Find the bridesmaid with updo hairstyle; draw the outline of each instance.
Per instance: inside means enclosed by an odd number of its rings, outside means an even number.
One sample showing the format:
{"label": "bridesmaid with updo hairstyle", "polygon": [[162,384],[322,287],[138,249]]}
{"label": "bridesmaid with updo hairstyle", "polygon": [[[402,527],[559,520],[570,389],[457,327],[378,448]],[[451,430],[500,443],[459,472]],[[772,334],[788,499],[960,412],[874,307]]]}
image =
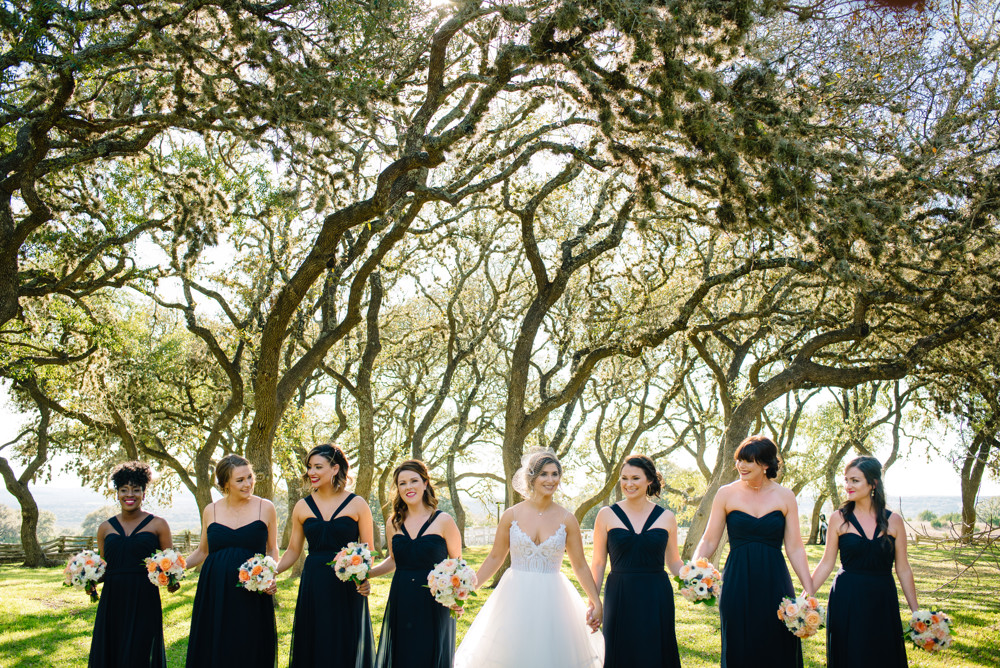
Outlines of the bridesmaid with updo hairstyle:
{"label": "bridesmaid with updo hairstyle", "polygon": [[371,570],[370,578],[394,572],[385,609],[376,662],[377,668],[452,668],[457,626],[446,608],[435,601],[427,585],[427,574],[440,562],[447,558],[461,558],[461,536],[456,523],[447,513],[437,509],[438,501],[425,464],[418,460],[407,460],[400,464],[393,473],[395,492],[393,511],[386,524],[389,553],[387,559]]}
{"label": "bridesmaid with updo hairstyle", "polygon": [[801,640],[790,632],[776,614],[783,597],[796,597],[782,551],[782,546],[807,595],[812,596],[814,590],[799,526],[798,508],[794,492],[775,481],[781,464],[776,445],[768,437],[758,435],[746,438],[736,449],[734,459],[739,479],[720,488],[714,498],[707,528],[695,551],[694,557],[710,559],[718,547],[724,530],[728,530],[730,549],[723,572],[723,583],[719,603],[722,651],[721,664],[722,668],[802,668]]}
{"label": "bridesmaid with updo hairstyle", "polygon": [[308,553],[300,580],[293,627],[289,668],[309,668],[322,665],[335,665],[347,668],[372,668],[375,652],[373,634],[367,599],[369,588],[367,580],[361,585],[337,579],[333,568],[328,565],[349,542],[361,542],[373,546],[373,520],[370,508],[363,498],[347,490],[349,464],[342,450],[332,443],[313,447],[304,460],[305,470],[303,480],[312,490],[310,495],[297,502],[292,512],[290,544],[278,564],[279,573],[293,566],[301,554],[304,540],[308,540]]}
{"label": "bridesmaid with updo hairstyle", "polygon": [[623,500],[600,510],[594,524],[592,574],[599,591],[604,578],[607,558],[611,556],[611,571],[608,577],[604,603],[605,668],[622,668],[636,666],[655,668],[679,668],[681,664],[675,632],[675,616],[673,591],[665,566],[676,576],[683,564],[678,551],[676,518],[674,513],[651,501],[649,497],[658,497],[662,487],[662,478],[649,456],[637,454],[627,458],[621,467],[620,484]]}
{"label": "bridesmaid with updo hairstyle", "polygon": [[142,503],[152,476],[149,464],[131,460],[115,467],[110,477],[122,511],[99,525],[97,536],[98,551],[107,563],[100,600],[97,610],[88,665],[92,668],[164,668],[166,664],[162,625],[162,612],[159,588],[150,582],[144,560],[158,550],[172,548],[170,528],[165,520],[143,510]]}
{"label": "bridesmaid with updo hairstyle", "polygon": [[277,515],[272,503],[253,494],[254,476],[249,461],[239,455],[231,454],[221,458],[216,467],[216,482],[224,497],[205,508],[202,520],[202,534],[198,548],[186,559],[188,569],[204,564],[197,585],[187,651],[186,668],[276,668],[277,637],[273,598],[266,593],[249,591],[239,585],[239,566],[257,553],[277,558]]}

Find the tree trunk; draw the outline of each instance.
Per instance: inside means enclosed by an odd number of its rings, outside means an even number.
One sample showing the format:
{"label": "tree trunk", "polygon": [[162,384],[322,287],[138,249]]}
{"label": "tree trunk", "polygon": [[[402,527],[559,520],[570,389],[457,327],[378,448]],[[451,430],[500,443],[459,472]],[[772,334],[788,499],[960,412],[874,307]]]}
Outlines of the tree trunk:
{"label": "tree trunk", "polygon": [[807,543],[813,545],[818,544],[819,526],[819,517],[826,500],[826,495],[821,493],[817,497],[813,505],[813,509],[811,514],[810,527],[810,533]]}
{"label": "tree trunk", "polygon": [[976,504],[981,483],[991,449],[997,445],[997,441],[988,434],[981,431],[974,438],[967,450],[961,473],[962,520],[961,537],[962,542],[970,543],[975,532],[976,516]]}

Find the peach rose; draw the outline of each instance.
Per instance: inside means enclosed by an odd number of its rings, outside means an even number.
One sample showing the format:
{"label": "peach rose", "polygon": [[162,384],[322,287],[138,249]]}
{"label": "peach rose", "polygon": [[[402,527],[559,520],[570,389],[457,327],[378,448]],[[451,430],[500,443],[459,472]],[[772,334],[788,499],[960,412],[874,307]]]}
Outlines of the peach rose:
{"label": "peach rose", "polygon": [[361,556],[359,555],[353,555],[351,558],[351,565],[354,566],[361,564],[363,560]]}
{"label": "peach rose", "polygon": [[695,561],[695,565],[699,568],[707,568],[709,564],[708,560],[702,558]]}
{"label": "peach rose", "polygon": [[681,578],[686,580],[690,575],[692,568],[686,564],[681,567],[679,574]]}
{"label": "peach rose", "polygon": [[461,584],[461,579],[456,575],[452,575],[450,579],[450,584],[451,582],[452,587],[459,587]]}
{"label": "peach rose", "polygon": [[793,618],[798,615],[799,609],[797,605],[793,603],[787,604],[784,609],[784,612],[787,617]]}
{"label": "peach rose", "polygon": [[182,568],[186,568],[186,561],[184,557],[182,556],[178,556],[177,562]]}
{"label": "peach rose", "polygon": [[166,573],[162,572],[158,574],[157,578],[159,585],[164,586],[168,584],[169,578]]}
{"label": "peach rose", "polygon": [[936,642],[932,639],[928,639],[923,645],[923,649],[927,651],[933,651],[936,647]]}
{"label": "peach rose", "polygon": [[239,580],[242,582],[248,582],[250,578],[250,574],[244,569],[239,570]]}
{"label": "peach rose", "polygon": [[819,603],[817,598],[813,597],[807,597],[807,602],[809,607],[814,610],[818,609]]}
{"label": "peach rose", "polygon": [[263,570],[263,567],[258,564],[253,567],[251,574],[254,576],[257,576],[261,574]]}
{"label": "peach rose", "polygon": [[148,572],[152,573],[153,572],[157,569],[157,564],[153,561],[149,561],[147,564],[147,568]]}
{"label": "peach rose", "polygon": [[159,565],[161,570],[166,571],[172,567],[173,563],[169,558],[164,558],[160,560]]}
{"label": "peach rose", "polygon": [[807,625],[815,629],[819,626],[821,620],[818,612],[814,610],[807,612],[805,617],[805,621]]}
{"label": "peach rose", "polygon": [[918,620],[913,624],[913,628],[919,633],[924,633],[928,628],[927,624],[922,621]]}

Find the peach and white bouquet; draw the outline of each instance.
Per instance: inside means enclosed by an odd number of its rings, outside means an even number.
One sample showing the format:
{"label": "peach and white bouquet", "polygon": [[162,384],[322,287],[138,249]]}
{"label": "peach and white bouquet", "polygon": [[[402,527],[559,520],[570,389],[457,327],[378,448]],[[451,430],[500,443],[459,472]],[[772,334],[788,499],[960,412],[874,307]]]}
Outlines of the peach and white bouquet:
{"label": "peach and white bouquet", "polygon": [[343,548],[329,564],[334,569],[336,577],[344,582],[353,580],[356,584],[360,584],[366,580],[369,572],[373,566],[373,557],[366,543],[350,542]]}
{"label": "peach and white bouquet", "polygon": [[277,564],[272,557],[259,554],[254,555],[240,566],[238,575],[239,579],[238,585],[254,592],[261,592],[271,587],[276,581]]}
{"label": "peach and white bouquet", "polygon": [[815,634],[826,622],[826,612],[815,597],[803,595],[793,599],[789,597],[783,598],[777,612],[778,617],[794,635],[800,638],[806,638]]}
{"label": "peach and white bouquet", "polygon": [[150,582],[159,587],[171,587],[177,584],[184,578],[186,565],[184,557],[173,548],[159,550],[144,560]]}
{"label": "peach and white bouquet", "polygon": [[904,634],[919,647],[929,652],[937,652],[950,646],[952,642],[950,629],[951,619],[946,613],[923,609],[913,612],[909,625]]}
{"label": "peach and white bouquet", "polygon": [[97,584],[104,575],[106,568],[106,562],[95,552],[91,550],[84,550],[70,558],[64,570],[65,581],[63,586],[79,587],[89,594],[92,601],[97,602],[99,598],[97,590]]}
{"label": "peach and white bouquet", "polygon": [[674,578],[678,584],[680,593],[684,598],[693,603],[703,603],[707,605],[714,605],[721,591],[722,581],[722,576],[715,566],[707,559],[702,558],[688,561],[680,568],[679,575]]}
{"label": "peach and white bouquet", "polygon": [[[457,607],[461,608],[469,597],[475,596],[475,573],[464,560],[448,558],[439,563],[428,573],[426,586],[431,590],[435,600],[442,605],[449,608]],[[457,617],[456,611],[452,609],[451,613],[453,617]]]}

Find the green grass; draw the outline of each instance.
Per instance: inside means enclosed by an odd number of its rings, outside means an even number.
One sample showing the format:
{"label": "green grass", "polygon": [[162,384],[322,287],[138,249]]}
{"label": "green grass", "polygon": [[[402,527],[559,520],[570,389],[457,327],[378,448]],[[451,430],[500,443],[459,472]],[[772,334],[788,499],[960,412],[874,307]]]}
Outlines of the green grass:
{"label": "green grass", "polygon": [[[0,667],[15,668],[58,666],[67,668],[86,667],[95,608],[83,592],[61,587],[61,569],[32,570],[0,565]],[[954,620],[955,645],[940,655],[930,655],[912,647],[908,649],[911,668],[990,667],[1000,666],[1000,571],[995,564],[983,563],[947,589],[937,589],[956,575],[958,566],[947,551],[927,547],[911,548],[911,559],[915,570],[921,607],[947,610]],[[684,668],[716,667],[719,662],[719,625],[717,608],[690,605],[678,595],[676,627]],[[169,666],[181,667],[184,663],[195,584],[192,577],[177,594],[164,594],[164,631]],[[282,580],[278,592],[279,666],[286,667],[298,580]],[[370,603],[375,633],[380,632],[383,605],[389,589],[389,577],[375,580]],[[804,642],[805,666],[825,666],[825,639],[822,633]],[[490,593],[486,589],[470,602],[467,614],[459,621],[459,640]],[[466,551],[466,558],[475,565],[487,556],[487,548],[472,548]],[[816,565],[821,555],[821,548],[809,546],[810,565]],[[567,561],[563,570],[572,577]],[[828,583],[820,597],[825,599]]]}

